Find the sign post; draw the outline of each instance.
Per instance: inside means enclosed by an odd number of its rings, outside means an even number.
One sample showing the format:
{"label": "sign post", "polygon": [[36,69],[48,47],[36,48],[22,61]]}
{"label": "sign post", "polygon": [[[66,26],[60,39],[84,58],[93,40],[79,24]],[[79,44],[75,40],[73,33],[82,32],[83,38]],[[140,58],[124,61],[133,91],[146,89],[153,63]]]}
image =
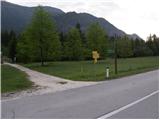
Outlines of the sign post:
{"label": "sign post", "polygon": [[92,51],[92,57],[94,60],[94,74],[96,79],[96,75],[95,66],[97,62],[97,60],[99,57],[99,53],[96,51]]}
{"label": "sign post", "polygon": [[110,67],[106,66],[106,78],[109,78],[109,68]]}

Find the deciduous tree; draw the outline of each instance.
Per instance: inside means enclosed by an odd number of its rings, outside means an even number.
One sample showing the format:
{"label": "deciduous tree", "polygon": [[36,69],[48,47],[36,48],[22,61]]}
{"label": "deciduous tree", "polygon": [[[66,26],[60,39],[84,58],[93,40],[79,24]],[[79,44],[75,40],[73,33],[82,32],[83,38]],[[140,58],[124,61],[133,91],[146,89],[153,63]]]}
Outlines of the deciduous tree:
{"label": "deciduous tree", "polygon": [[[23,35],[25,39],[18,41],[21,42],[18,47],[18,49],[24,49],[26,46],[29,50],[28,51],[29,52],[31,53],[26,53],[27,52],[26,50],[25,53],[26,55],[29,54],[34,57],[30,57],[30,58],[34,58],[34,60],[39,60],[41,61],[41,65],[43,66],[45,61],[49,60],[58,59],[60,56],[61,45],[59,39],[58,32],[57,34],[56,26],[54,22],[49,13],[44,10],[43,7],[39,6],[40,7],[37,7],[33,16],[32,19],[31,23],[29,25]],[[18,51],[22,51],[24,50],[20,50]],[[30,52],[31,50],[33,52]],[[20,45],[23,44],[22,46]]]}
{"label": "deciduous tree", "polygon": [[82,60],[83,58],[83,49],[81,40],[80,33],[77,28],[71,28],[69,32],[68,31],[67,39],[65,43],[65,50],[64,48],[65,52],[65,56],[70,60]]}
{"label": "deciduous tree", "polygon": [[87,44],[88,49],[89,47],[90,52],[94,50],[97,50],[100,54],[100,58],[102,58],[102,59],[106,57],[107,55],[107,44],[106,33],[104,29],[98,24],[100,23],[92,23],[89,27],[86,34]]}

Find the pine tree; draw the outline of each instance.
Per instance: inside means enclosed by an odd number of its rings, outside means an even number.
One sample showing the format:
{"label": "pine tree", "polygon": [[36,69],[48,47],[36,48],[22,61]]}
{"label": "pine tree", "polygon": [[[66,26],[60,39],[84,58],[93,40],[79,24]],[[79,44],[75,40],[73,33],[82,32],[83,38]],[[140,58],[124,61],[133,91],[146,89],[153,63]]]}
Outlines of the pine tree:
{"label": "pine tree", "polygon": [[16,43],[17,45],[16,35],[13,30],[12,32],[11,30],[10,35],[10,40],[8,44],[8,56],[11,58],[12,62],[15,62],[14,58],[16,57]]}
{"label": "pine tree", "polygon": [[77,28],[80,34],[80,35],[82,42],[82,43],[85,48],[86,43],[85,34],[82,32],[80,23],[77,23],[75,27]]}
{"label": "pine tree", "polygon": [[2,44],[0,45],[6,46],[4,47],[8,46],[8,44],[10,39],[10,35],[11,31],[9,34],[9,32],[5,30],[5,32],[4,30],[1,34],[1,42]]}
{"label": "pine tree", "polygon": [[134,40],[133,41],[133,51],[134,57],[145,56],[149,56],[153,55],[153,54],[152,50],[148,47],[147,46],[144,40],[140,39],[136,39]]}
{"label": "pine tree", "polygon": [[8,44],[10,40],[10,33],[7,31],[2,31],[1,34],[1,49],[3,56],[8,56]]}
{"label": "pine tree", "polygon": [[133,56],[132,41],[126,36],[122,37],[120,38],[122,39],[118,39],[117,42],[117,53],[119,57],[123,57],[124,58]]}
{"label": "pine tree", "polygon": [[154,48],[153,52],[154,50],[154,55],[157,56],[159,55],[159,38],[154,34],[153,34],[152,38],[153,40]]}

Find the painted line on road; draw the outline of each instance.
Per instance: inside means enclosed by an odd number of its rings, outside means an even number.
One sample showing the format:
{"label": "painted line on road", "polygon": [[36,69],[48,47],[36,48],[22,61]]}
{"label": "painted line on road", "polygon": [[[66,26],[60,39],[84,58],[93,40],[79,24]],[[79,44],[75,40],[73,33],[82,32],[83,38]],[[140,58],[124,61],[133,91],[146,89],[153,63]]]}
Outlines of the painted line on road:
{"label": "painted line on road", "polygon": [[131,103],[116,110],[106,114],[102,116],[97,118],[98,119],[105,119],[110,117],[128,108],[146,99],[158,93],[160,91],[158,90],[156,91],[155,91],[150,94],[146,96]]}

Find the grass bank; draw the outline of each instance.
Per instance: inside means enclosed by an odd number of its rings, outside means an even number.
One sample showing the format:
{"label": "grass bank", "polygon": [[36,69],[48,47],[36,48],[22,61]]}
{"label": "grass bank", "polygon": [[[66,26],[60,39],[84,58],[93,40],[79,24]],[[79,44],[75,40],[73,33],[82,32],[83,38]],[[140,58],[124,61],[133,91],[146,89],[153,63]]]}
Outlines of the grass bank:
{"label": "grass bank", "polygon": [[114,59],[99,60],[97,64],[93,64],[93,61],[84,61],[78,62],[80,61],[70,62],[51,62],[49,63],[45,66],[44,67],[40,66],[40,63],[24,64],[24,66],[40,72],[56,76],[64,78],[73,80],[88,81],[96,81],[105,80],[105,72],[106,66],[109,66],[110,70],[110,78],[108,79],[115,78],[130,75],[134,74],[148,71],[156,69],[158,69],[159,63],[159,57],[141,57],[137,58],[132,58],[118,59],[118,73],[116,76],[114,73]]}
{"label": "grass bank", "polygon": [[32,86],[32,82],[28,80],[27,75],[23,72],[17,69],[7,65],[1,65],[1,89],[2,93],[9,92],[17,91],[26,89],[31,87]]}

